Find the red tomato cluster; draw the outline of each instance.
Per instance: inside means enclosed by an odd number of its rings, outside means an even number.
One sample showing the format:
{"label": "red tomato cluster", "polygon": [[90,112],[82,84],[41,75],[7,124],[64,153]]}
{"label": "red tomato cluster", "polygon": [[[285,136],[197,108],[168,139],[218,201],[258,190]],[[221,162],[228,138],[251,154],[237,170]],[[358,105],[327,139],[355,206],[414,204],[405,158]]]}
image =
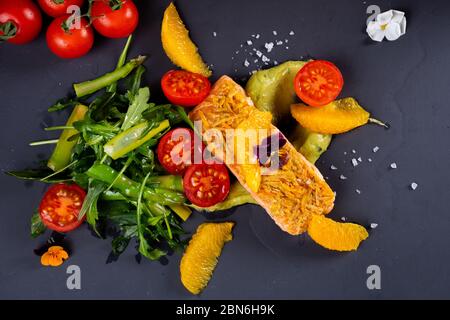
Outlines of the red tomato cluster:
{"label": "red tomato cluster", "polygon": [[202,142],[196,150],[194,139],[195,135],[193,130],[184,128],[178,128],[168,132],[167,134],[163,136],[158,145],[157,152],[158,160],[168,173],[179,175],[183,175],[183,186],[186,197],[194,204],[200,207],[208,207],[223,201],[228,195],[230,188],[230,180],[227,168],[224,164],[208,164],[202,161],[198,164],[194,163],[195,157],[195,152],[199,152],[202,157],[204,148]]}
{"label": "red tomato cluster", "polygon": [[[200,165],[193,162],[195,152],[199,152],[203,157],[203,145],[196,151],[194,140],[195,135],[192,129],[179,128],[171,131],[164,135],[158,144],[157,153],[159,162],[165,169],[169,173],[174,174],[183,175],[183,186],[186,197],[194,204],[200,207],[209,207],[223,201],[228,195],[230,188],[230,179],[227,168],[224,164],[208,164],[201,161]],[[208,95],[211,89],[211,84],[209,80],[202,75],[182,70],[171,70],[164,75],[161,80],[161,85],[163,93],[171,103],[185,107],[193,107],[201,103]]]}
{"label": "red tomato cluster", "polygon": [[[94,29],[103,36],[111,38],[121,38],[129,36],[137,27],[139,19],[139,14],[136,6],[132,0],[96,0],[92,2],[89,18],[92,24],[83,15],[76,17],[79,11],[74,9],[81,8],[86,0],[38,0],[38,4],[45,13],[54,18],[47,30],[46,37],[48,46],[53,53],[62,58],[78,58],[88,53],[94,45]],[[35,39],[39,34],[42,28],[42,16],[38,7],[30,0],[0,0],[0,41],[7,41],[14,44],[25,44]]]}

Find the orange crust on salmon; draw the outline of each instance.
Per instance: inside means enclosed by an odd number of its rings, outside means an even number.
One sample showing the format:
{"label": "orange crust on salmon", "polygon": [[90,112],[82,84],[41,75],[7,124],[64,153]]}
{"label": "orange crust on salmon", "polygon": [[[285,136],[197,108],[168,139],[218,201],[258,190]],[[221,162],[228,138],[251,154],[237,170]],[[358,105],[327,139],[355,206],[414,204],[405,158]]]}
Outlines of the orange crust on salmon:
{"label": "orange crust on salmon", "polygon": [[[245,165],[226,163],[228,167],[241,183],[254,198],[268,213],[281,229],[293,235],[297,235],[306,231],[312,214],[324,215],[330,212],[334,205],[335,194],[326,182],[316,167],[305,159],[288,141],[280,150],[280,153],[286,153],[288,160],[286,164],[271,174],[262,176],[261,183],[257,192],[252,192],[246,183],[242,171]],[[227,76],[222,76],[214,85],[209,95],[203,102],[190,112],[189,116],[192,121],[201,121],[203,133],[209,129],[220,130],[226,140],[226,129],[236,129],[242,121],[251,117],[258,112],[252,101],[246,94],[243,88]],[[271,125],[270,133],[279,132],[277,128]]]}

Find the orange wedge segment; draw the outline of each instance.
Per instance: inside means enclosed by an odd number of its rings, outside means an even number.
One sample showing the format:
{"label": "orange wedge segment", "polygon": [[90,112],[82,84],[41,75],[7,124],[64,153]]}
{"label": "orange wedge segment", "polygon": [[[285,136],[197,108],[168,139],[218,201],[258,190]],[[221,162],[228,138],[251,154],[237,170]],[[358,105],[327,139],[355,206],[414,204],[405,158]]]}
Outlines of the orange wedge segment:
{"label": "orange wedge segment", "polygon": [[232,240],[232,231],[234,224],[233,222],[224,222],[222,223],[205,223],[200,225],[190,241],[181,260],[180,268],[181,280],[187,290],[194,294],[199,294],[207,285],[211,277],[216,266],[224,244]]}
{"label": "orange wedge segment", "polygon": [[303,127],[317,133],[326,134],[338,134],[346,132],[368,123],[370,118],[370,114],[360,106],[354,98],[350,97],[334,101],[322,107],[311,107],[301,103],[297,104],[291,105],[291,114],[299,123]]}
{"label": "orange wedge segment", "polygon": [[341,251],[351,251],[356,250],[362,241],[368,238],[368,233],[366,229],[359,225],[351,223],[340,223],[332,220],[321,215],[312,215],[308,228],[308,234],[316,243],[330,250]]}
{"label": "orange wedge segment", "polygon": [[196,46],[189,37],[189,33],[180,17],[174,4],[170,3],[164,13],[161,30],[161,37],[164,50],[171,61],[176,65],[185,70],[203,75],[207,77],[211,76],[211,72],[203,61]]}

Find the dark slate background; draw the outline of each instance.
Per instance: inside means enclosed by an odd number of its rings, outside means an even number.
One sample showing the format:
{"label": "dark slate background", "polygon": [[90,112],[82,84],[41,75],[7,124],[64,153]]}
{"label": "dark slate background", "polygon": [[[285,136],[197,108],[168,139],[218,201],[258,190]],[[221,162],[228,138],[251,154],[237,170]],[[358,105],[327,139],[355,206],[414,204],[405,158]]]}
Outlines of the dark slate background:
{"label": "dark slate background", "polygon": [[[201,295],[202,299],[233,298],[358,298],[369,299],[392,298],[450,298],[449,251],[450,213],[448,207],[450,192],[449,154],[450,102],[450,3],[446,1],[334,1],[328,0],[236,1],[178,0],[177,5],[205,60],[213,66],[215,77],[226,73],[240,80],[252,69],[243,66],[246,54],[240,46],[253,34],[261,33],[261,38],[253,44],[262,48],[265,42],[289,38],[288,49],[277,47],[268,55],[272,60],[283,61],[308,56],[332,60],[341,68],[346,82],[343,96],[353,95],[376,117],[390,122],[393,128],[387,131],[375,126],[367,126],[335,138],[330,149],[317,164],[337,193],[336,206],[331,216],[337,219],[344,217],[363,224],[378,223],[377,227],[357,252],[341,254],[328,251],[312,243],[308,236],[292,237],[280,231],[262,209],[250,206],[241,207],[229,218],[237,222],[234,241],[226,245],[210,284]],[[179,280],[179,254],[173,255],[167,265],[145,261],[139,265],[135,261],[132,247],[114,264],[105,264],[111,241],[94,239],[86,227],[70,235],[75,250],[70,259],[62,268],[42,268],[32,250],[44,239],[32,240],[29,235],[29,220],[45,189],[41,184],[28,184],[0,174],[1,215],[0,232],[0,298],[54,298],[197,299],[186,292]],[[97,38],[94,51],[79,60],[63,61],[52,55],[47,48],[43,32],[39,39],[26,46],[0,45],[0,167],[2,171],[32,166],[49,155],[50,147],[28,147],[30,141],[54,137],[54,133],[43,132],[43,127],[63,123],[68,113],[47,115],[46,107],[70,92],[72,83],[94,77],[112,69],[125,41]],[[162,74],[172,66],[162,51],[159,34],[162,13],[169,1],[139,1],[141,20],[132,49],[132,55],[149,54],[147,78],[156,99],[160,98],[158,82]],[[408,19],[407,35],[394,42],[372,43],[365,33],[366,9],[369,4],[378,4],[383,11],[392,8],[405,11]],[[82,272],[82,289],[77,291],[66,290],[66,267],[71,264],[80,265]],[[368,265],[379,265],[382,273],[381,290],[369,291],[366,286]],[[205,217],[196,214],[185,226],[192,232]],[[362,157],[363,162],[355,168],[350,164],[353,157]],[[408,186],[415,181],[420,186],[413,192]],[[391,162],[397,163],[398,169],[389,169]],[[349,178],[345,181],[338,179],[341,173]],[[371,151],[376,145],[381,148],[376,154]],[[295,30],[295,36],[287,36],[290,30]],[[330,170],[332,164],[340,169]]]}

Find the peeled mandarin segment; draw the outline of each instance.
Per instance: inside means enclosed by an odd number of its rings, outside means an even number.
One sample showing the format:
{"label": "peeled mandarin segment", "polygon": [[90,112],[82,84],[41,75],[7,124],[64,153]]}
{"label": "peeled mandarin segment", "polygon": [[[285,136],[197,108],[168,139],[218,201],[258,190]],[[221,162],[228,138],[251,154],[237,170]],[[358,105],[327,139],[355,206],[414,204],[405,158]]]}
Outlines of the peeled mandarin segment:
{"label": "peeled mandarin segment", "polygon": [[260,187],[261,182],[262,178],[261,173],[261,167],[257,164],[244,164],[246,165],[241,165],[240,168],[244,175],[246,183],[251,190],[251,191],[257,193]]}
{"label": "peeled mandarin segment", "polygon": [[321,215],[312,215],[308,228],[308,234],[316,243],[330,250],[341,251],[352,251],[357,249],[360,243],[368,237],[368,233],[366,229],[359,225],[351,223],[340,223],[332,220]]}
{"label": "peeled mandarin segment", "polygon": [[199,226],[196,232],[193,236],[181,260],[180,268],[181,280],[186,289],[195,294],[199,294],[207,285],[216,266],[224,244],[232,240],[232,234],[233,222],[225,222],[223,223],[205,223]]}
{"label": "peeled mandarin segment", "polygon": [[189,33],[179,15],[176,8],[173,3],[170,3],[164,13],[161,30],[161,37],[164,50],[171,61],[183,69],[192,72],[200,74],[206,77],[211,76],[211,72],[198,53],[198,49],[189,37]]}
{"label": "peeled mandarin segment", "polygon": [[291,106],[291,115],[299,122],[301,126],[314,132],[325,134],[338,134],[346,132],[368,123],[370,115],[367,111],[362,108],[354,98],[344,98],[333,102],[322,107],[311,107],[304,104],[296,104]]}

